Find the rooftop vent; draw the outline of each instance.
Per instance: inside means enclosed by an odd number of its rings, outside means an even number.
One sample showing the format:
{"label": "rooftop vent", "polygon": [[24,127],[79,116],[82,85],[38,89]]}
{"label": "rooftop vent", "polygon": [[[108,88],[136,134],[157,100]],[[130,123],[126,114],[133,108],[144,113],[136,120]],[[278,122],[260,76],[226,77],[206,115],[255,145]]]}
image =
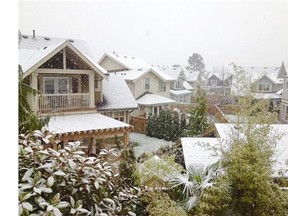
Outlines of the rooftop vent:
{"label": "rooftop vent", "polygon": [[46,46],[42,49],[44,50],[48,47]]}
{"label": "rooftop vent", "polygon": [[35,30],[33,30],[33,39],[35,39]]}
{"label": "rooftop vent", "polygon": [[124,56],[124,58],[127,58],[127,56]]}
{"label": "rooftop vent", "polygon": [[69,42],[73,43],[74,41],[75,40],[69,39]]}
{"label": "rooftop vent", "polygon": [[132,59],[134,59],[136,58],[132,56]]}
{"label": "rooftop vent", "polygon": [[50,40],[50,38],[48,37],[44,37],[45,40]]}
{"label": "rooftop vent", "polygon": [[26,35],[21,36],[26,39],[29,37]]}

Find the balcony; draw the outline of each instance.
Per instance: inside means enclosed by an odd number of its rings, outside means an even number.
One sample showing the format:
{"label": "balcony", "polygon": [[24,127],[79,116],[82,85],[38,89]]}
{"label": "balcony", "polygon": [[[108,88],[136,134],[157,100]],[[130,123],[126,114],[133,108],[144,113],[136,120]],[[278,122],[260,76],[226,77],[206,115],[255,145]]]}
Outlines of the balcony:
{"label": "balcony", "polygon": [[40,95],[38,100],[39,102],[39,111],[64,110],[70,109],[89,108],[90,100],[90,94],[88,93],[78,93],[76,94],[48,94]]}

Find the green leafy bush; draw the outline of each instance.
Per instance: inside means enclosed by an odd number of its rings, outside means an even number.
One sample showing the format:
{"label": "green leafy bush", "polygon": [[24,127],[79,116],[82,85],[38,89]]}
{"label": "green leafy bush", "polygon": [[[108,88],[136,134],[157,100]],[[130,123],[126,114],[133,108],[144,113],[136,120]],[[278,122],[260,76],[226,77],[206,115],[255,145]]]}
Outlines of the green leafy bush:
{"label": "green leafy bush", "polygon": [[19,135],[19,151],[18,155],[19,159],[19,215],[82,215],[134,215],[133,210],[137,202],[139,193],[139,189],[135,187],[131,188],[120,187],[120,177],[109,164],[107,160],[112,153],[111,150],[102,150],[98,156],[94,157],[86,157],[85,153],[81,150],[80,142],[70,143],[63,149],[55,150],[50,147],[53,143],[57,142],[52,134],[46,131],[35,131],[34,133],[26,135]]}

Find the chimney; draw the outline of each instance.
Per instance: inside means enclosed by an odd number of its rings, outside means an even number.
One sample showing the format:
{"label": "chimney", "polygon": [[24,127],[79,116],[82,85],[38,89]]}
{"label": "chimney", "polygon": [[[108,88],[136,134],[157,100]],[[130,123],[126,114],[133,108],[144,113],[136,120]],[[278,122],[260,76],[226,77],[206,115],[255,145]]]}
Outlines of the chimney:
{"label": "chimney", "polygon": [[33,39],[35,39],[35,30],[33,30]]}

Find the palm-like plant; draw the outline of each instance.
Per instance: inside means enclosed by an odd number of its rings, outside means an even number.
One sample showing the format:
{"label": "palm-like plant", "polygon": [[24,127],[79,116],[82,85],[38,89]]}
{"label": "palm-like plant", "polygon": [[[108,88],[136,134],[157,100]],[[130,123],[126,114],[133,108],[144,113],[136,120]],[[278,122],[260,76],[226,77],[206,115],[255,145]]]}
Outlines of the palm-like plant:
{"label": "palm-like plant", "polygon": [[175,188],[177,187],[182,189],[183,205],[184,209],[188,212],[196,205],[198,200],[202,197],[203,194],[205,189],[212,186],[218,171],[218,163],[213,164],[206,167],[202,164],[194,163],[196,164],[190,164],[187,168],[187,173],[183,175],[179,175],[172,178],[169,181],[172,186],[171,188]]}

